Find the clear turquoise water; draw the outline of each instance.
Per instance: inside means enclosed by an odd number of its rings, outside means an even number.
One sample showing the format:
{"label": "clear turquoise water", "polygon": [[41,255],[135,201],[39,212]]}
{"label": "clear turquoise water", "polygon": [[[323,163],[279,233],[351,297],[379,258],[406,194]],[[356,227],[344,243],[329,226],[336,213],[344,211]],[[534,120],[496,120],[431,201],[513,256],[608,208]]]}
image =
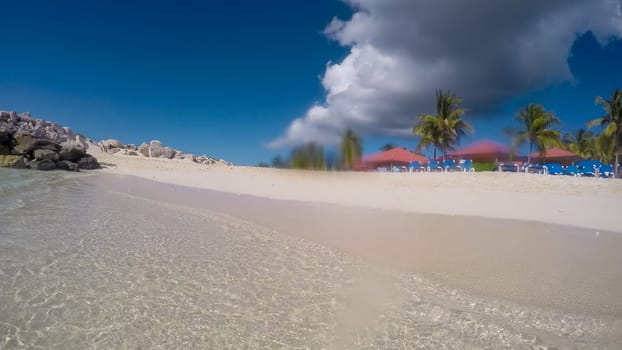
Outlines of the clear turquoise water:
{"label": "clear turquoise water", "polygon": [[0,169],[3,208],[0,214],[0,349],[553,349],[582,349],[621,348],[620,321],[568,314],[479,297],[429,282],[416,276],[379,268],[336,250],[220,214],[148,200],[110,189],[100,176],[69,176],[64,173],[45,173],[26,171],[7,171]]}

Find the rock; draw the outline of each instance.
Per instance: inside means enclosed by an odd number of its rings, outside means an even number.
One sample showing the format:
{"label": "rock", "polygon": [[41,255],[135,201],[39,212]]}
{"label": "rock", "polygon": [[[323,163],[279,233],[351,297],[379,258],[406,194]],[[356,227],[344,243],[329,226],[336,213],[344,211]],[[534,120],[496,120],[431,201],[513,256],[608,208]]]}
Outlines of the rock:
{"label": "rock", "polygon": [[11,154],[11,150],[9,146],[0,143],[0,155],[9,155]]}
{"label": "rock", "polygon": [[15,133],[14,138],[17,145],[12,149],[19,154],[25,154],[32,151],[35,147],[37,141],[33,135],[22,133]]}
{"label": "rock", "polygon": [[188,161],[194,162],[196,161],[195,159],[195,155],[193,154],[183,154],[183,158],[181,159]]}
{"label": "rock", "polygon": [[146,157],[149,157],[149,145],[146,143],[144,142],[139,146],[138,151],[139,153]]}
{"label": "rock", "polygon": [[56,169],[56,163],[53,161],[48,159],[44,159],[42,160],[33,160],[28,163],[28,165],[31,169],[38,170],[44,170],[42,171],[52,170]]}
{"label": "rock", "polygon": [[164,157],[168,159],[172,159],[175,155],[176,154],[174,150],[170,147],[164,147]]}
{"label": "rock", "polygon": [[25,167],[25,163],[22,156],[20,155],[0,155],[0,167],[20,168],[24,168]]}
{"label": "rock", "polygon": [[56,162],[56,166],[58,169],[70,171],[79,171],[79,166],[77,163],[67,160],[61,160]]}
{"label": "rock", "polygon": [[102,150],[106,151],[113,148],[123,148],[123,144],[119,141],[115,139],[109,139],[100,142],[100,146],[102,147]]}
{"label": "rock", "polygon": [[79,160],[78,163],[80,169],[84,169],[89,170],[101,168],[96,158],[88,154],[87,154]]}
{"label": "rock", "polygon": [[164,148],[159,140],[153,140],[150,142],[149,149],[149,156],[152,157],[160,157],[165,154],[164,153]]}
{"label": "rock", "polygon": [[134,144],[127,144],[126,143],[125,148],[129,150],[136,151],[137,149],[136,145]]}
{"label": "rock", "polygon": [[7,130],[0,130],[0,143],[6,143],[10,142],[11,138],[11,133]]}
{"label": "rock", "polygon": [[52,150],[46,149],[35,149],[33,153],[35,159],[38,160],[49,160],[55,162],[59,160],[60,158],[58,153]]}
{"label": "rock", "polygon": [[84,146],[80,143],[76,141],[66,141],[60,144],[61,149],[59,153],[60,159],[69,161],[74,162],[78,161],[81,158],[86,154],[86,150]]}
{"label": "rock", "polygon": [[119,152],[114,153],[117,155],[135,156],[136,156],[139,154],[135,151],[127,149],[121,149],[117,151]]}

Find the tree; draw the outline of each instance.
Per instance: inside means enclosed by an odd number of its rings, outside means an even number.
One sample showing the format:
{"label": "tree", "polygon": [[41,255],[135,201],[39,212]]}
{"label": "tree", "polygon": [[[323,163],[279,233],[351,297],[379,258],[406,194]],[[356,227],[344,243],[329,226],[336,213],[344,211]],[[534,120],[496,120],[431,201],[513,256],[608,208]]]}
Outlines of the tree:
{"label": "tree", "polygon": [[307,144],[303,145],[297,147],[292,150],[291,161],[291,167],[295,169],[325,169],[324,155],[324,151],[322,146],[312,142]]}
{"label": "tree", "polygon": [[592,132],[583,128],[581,128],[570,133],[564,134],[563,141],[567,148],[581,157],[587,159],[591,159],[596,157],[595,146],[595,139]]}
{"label": "tree", "polygon": [[349,129],[342,135],[341,147],[341,151],[343,163],[344,168],[348,169],[352,169],[355,164],[361,159],[362,153],[361,139],[355,132]]}
{"label": "tree", "polygon": [[551,112],[546,111],[543,106],[535,104],[531,104],[519,111],[515,118],[520,123],[520,127],[516,129],[509,129],[508,133],[514,137],[513,147],[516,148],[523,144],[528,143],[529,147],[529,153],[527,162],[531,163],[531,154],[534,150],[534,146],[539,151],[542,158],[545,158],[547,148],[556,146],[560,147],[564,147],[560,135],[559,131],[551,129],[552,126],[560,124],[560,120]]}
{"label": "tree", "polygon": [[419,143],[416,149],[418,151],[431,145],[434,147],[434,158],[436,158],[436,150],[440,148],[443,160],[445,159],[447,151],[453,150],[455,145],[459,144],[461,137],[474,130],[471,124],[465,121],[461,118],[466,110],[457,106],[463,101],[454,94],[449,91],[445,92],[440,89],[436,91],[436,115],[417,115],[413,133],[420,137]]}
{"label": "tree", "polygon": [[611,98],[606,100],[599,96],[596,99],[596,103],[602,106],[607,115],[593,120],[588,123],[588,127],[601,126],[603,129],[602,133],[597,137],[601,137],[600,143],[601,141],[604,146],[608,141],[615,158],[614,171],[616,177],[620,177],[619,170],[619,156],[622,151],[622,90],[616,89],[612,94]]}

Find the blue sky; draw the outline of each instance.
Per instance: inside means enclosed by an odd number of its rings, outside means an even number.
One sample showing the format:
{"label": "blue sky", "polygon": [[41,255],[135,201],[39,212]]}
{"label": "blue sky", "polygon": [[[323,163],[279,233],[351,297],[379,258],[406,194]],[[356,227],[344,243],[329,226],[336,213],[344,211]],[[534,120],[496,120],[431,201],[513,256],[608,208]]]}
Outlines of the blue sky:
{"label": "blue sky", "polygon": [[[594,28],[597,38],[582,28],[570,27],[563,37],[549,39],[561,43],[558,50],[540,58],[543,70],[522,69],[522,61],[505,65],[503,56],[496,61],[504,79],[481,79],[463,74],[430,76],[423,87],[401,80],[391,69],[421,81],[417,64],[421,62],[420,51],[436,52],[420,44],[434,39],[376,35],[387,32],[381,21],[388,11],[362,1],[356,8],[338,0],[294,1],[195,1],[193,2],[155,1],[131,3],[84,1],[2,1],[3,29],[0,33],[3,53],[0,57],[0,110],[30,111],[34,116],[58,122],[94,139],[115,138],[129,144],[156,139],[184,151],[210,155],[248,166],[284,153],[297,141],[315,140],[330,144],[343,127],[352,127],[364,135],[364,151],[369,154],[387,142],[413,149],[416,140],[403,132],[418,113],[431,112],[429,102],[415,103],[432,99],[436,88],[451,88],[466,98],[464,104],[470,111],[468,117],[478,131],[471,137],[502,139],[501,129],[510,124],[517,108],[531,102],[543,103],[564,121],[564,131],[582,127],[587,120],[602,114],[594,102],[595,95],[609,96],[614,88],[622,88],[622,45],[616,28]],[[404,21],[417,23],[419,12],[404,5]],[[429,59],[452,62],[453,53],[443,49]],[[354,90],[368,75],[375,79],[373,89]],[[558,68],[561,56],[571,75]],[[365,13],[374,21],[355,23]],[[475,63],[478,50],[467,49]],[[302,135],[295,127],[297,117],[303,127]],[[360,91],[373,94],[359,101]],[[465,42],[461,41],[447,46],[455,49]],[[508,93],[476,94],[488,90]],[[518,43],[523,43],[525,35],[516,35]],[[366,76],[365,64],[373,70]],[[544,10],[555,13],[561,9],[553,8]],[[516,46],[517,55],[526,50]],[[488,69],[484,63],[474,69]],[[400,0],[389,0],[400,7]]]}

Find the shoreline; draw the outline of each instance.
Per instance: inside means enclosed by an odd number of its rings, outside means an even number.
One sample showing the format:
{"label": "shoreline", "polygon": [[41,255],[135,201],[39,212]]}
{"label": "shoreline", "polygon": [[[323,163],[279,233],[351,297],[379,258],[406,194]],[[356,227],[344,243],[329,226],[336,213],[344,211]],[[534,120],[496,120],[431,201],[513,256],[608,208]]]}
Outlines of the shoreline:
{"label": "shoreline", "polygon": [[622,181],[607,179],[560,177],[544,175],[504,173],[456,173],[410,174],[304,171],[257,168],[253,167],[205,166],[183,161],[141,158],[98,153],[93,154],[106,165],[102,173],[134,176],[158,182],[272,199],[331,204],[414,213],[465,216],[540,222],[622,233],[622,227],[619,223],[617,208],[622,207]]}
{"label": "shoreline", "polygon": [[618,252],[622,250],[622,236],[615,232],[601,232],[597,236],[590,230],[574,227],[543,223],[475,217],[409,213],[398,211],[273,199],[162,183],[133,176],[121,176],[104,173],[92,179],[105,190],[111,190],[152,200],[230,215],[258,225],[334,248],[361,258],[375,265],[404,272],[415,273],[438,283],[477,294],[523,304],[589,314],[607,315],[618,319],[622,314],[622,281],[619,276],[622,259]]}

